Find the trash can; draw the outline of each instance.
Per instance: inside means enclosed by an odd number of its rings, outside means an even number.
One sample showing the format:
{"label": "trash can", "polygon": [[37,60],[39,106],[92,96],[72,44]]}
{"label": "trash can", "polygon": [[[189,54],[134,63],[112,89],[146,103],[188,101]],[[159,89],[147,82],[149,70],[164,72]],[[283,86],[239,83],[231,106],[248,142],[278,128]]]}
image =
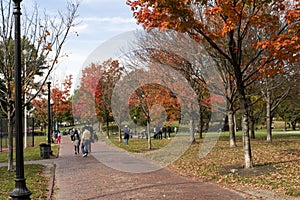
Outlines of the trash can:
{"label": "trash can", "polygon": [[43,159],[47,159],[50,158],[51,152],[51,148],[50,144],[43,143],[41,144],[40,145],[40,155]]}

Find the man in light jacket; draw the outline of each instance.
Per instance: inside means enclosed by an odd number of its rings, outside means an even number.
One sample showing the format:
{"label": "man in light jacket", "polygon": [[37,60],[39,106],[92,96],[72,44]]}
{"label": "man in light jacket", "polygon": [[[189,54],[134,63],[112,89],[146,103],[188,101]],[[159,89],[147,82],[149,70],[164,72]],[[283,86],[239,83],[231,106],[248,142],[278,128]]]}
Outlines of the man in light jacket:
{"label": "man in light jacket", "polygon": [[81,148],[83,156],[84,157],[86,157],[88,155],[89,151],[88,151],[89,149],[91,134],[89,130],[85,129],[82,134],[81,143],[82,144]]}

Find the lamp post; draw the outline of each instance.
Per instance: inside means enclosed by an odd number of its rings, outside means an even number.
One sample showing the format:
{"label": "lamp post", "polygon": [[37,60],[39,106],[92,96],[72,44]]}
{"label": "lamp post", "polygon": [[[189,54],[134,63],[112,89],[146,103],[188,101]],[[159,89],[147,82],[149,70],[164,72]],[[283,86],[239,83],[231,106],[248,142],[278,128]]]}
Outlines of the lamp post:
{"label": "lamp post", "polygon": [[135,132],[135,136],[136,134],[136,126],[137,120],[136,122],[137,118],[138,117],[134,116],[134,126],[135,124],[134,128],[135,130],[134,129]]}
{"label": "lamp post", "polygon": [[[27,99],[26,90],[25,88],[24,97],[24,147],[27,148],[27,108],[26,103],[27,105]],[[24,67],[23,71],[24,70],[23,74],[24,78],[24,83],[25,85],[26,75],[26,69],[27,65],[26,63],[28,54],[27,50],[23,50],[24,60]]]}
{"label": "lamp post", "polygon": [[51,127],[52,127],[51,125],[52,121],[51,112],[51,92],[50,88],[51,82],[49,81],[47,82],[48,90],[48,131],[47,140],[48,144],[51,144],[51,136],[50,138],[52,129]]}
{"label": "lamp post", "polygon": [[15,119],[16,141],[16,168],[15,189],[10,193],[10,197],[15,200],[20,199],[30,199],[31,191],[27,189],[26,184],[26,180],[24,177],[24,158],[23,145],[22,120],[23,116],[22,107],[22,96],[21,73],[21,44],[20,33],[21,25],[20,21],[21,11],[20,4],[22,0],[14,0],[14,10],[13,14],[15,19],[15,41],[14,52],[15,74]]}

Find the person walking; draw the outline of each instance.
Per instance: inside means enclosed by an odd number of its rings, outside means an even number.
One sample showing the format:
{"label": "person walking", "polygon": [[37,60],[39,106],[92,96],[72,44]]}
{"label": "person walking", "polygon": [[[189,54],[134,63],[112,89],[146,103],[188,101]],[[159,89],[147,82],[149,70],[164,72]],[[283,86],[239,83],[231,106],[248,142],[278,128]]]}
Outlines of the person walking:
{"label": "person walking", "polygon": [[81,144],[81,148],[83,156],[84,157],[86,157],[87,156],[89,152],[89,148],[91,135],[90,131],[88,129],[84,129],[82,135]]}
{"label": "person walking", "polygon": [[172,130],[170,126],[167,126],[168,138],[169,140],[171,138],[171,134]]}
{"label": "person walking", "polygon": [[61,142],[61,134],[59,130],[57,130],[57,139],[56,137],[57,144],[60,144]]}
{"label": "person walking", "polygon": [[80,136],[77,129],[76,128],[71,136],[71,139],[74,145],[74,147],[75,155],[79,154],[80,138]]}
{"label": "person walking", "polygon": [[127,125],[126,124],[123,130],[124,134],[124,144],[127,145],[128,145],[129,135],[130,131]]}

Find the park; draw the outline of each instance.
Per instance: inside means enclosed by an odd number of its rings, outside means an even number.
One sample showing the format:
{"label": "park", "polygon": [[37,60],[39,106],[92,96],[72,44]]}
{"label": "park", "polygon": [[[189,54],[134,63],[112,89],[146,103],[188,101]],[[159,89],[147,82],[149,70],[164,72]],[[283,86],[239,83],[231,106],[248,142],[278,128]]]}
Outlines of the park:
{"label": "park", "polygon": [[[80,1],[68,1],[63,14],[39,16],[37,7],[21,16],[21,0],[1,3],[2,22],[0,55],[2,59],[0,75],[1,108],[0,149],[1,176],[0,199],[73,199],[77,197],[83,199],[113,199],[117,198],[174,199],[190,198],[201,199],[222,199],[222,195],[228,199],[291,199],[300,197],[300,106],[300,74],[299,1],[236,1],[226,0],[218,2],[196,1],[127,0],[126,4],[134,19],[144,30],[136,31],[130,45],[117,56],[100,59],[102,55],[95,53],[99,60],[87,60],[75,81],[73,75],[66,75],[60,83],[53,79],[53,73],[65,56],[63,49],[79,15]],[[81,131],[85,127],[89,127],[90,153],[74,154],[72,136],[74,130],[80,131],[81,145],[85,142]],[[82,179],[71,176],[77,168],[84,182],[94,184],[94,188],[85,186],[86,194],[76,188],[76,183]],[[115,48],[116,43],[111,43],[107,45]],[[174,183],[174,189],[167,186]],[[99,178],[93,177],[94,172]],[[123,180],[129,180],[125,185]]]}

